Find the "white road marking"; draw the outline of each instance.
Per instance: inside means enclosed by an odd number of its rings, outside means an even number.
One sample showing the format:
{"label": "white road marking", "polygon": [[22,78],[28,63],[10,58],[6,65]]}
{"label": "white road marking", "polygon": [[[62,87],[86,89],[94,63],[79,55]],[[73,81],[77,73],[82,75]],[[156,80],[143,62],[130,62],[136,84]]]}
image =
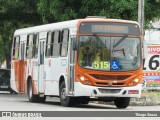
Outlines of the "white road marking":
{"label": "white road marking", "polygon": [[17,101],[14,99],[7,99],[10,101]]}
{"label": "white road marking", "polygon": [[68,111],[66,110],[61,108],[57,108],[57,110],[64,111]]}

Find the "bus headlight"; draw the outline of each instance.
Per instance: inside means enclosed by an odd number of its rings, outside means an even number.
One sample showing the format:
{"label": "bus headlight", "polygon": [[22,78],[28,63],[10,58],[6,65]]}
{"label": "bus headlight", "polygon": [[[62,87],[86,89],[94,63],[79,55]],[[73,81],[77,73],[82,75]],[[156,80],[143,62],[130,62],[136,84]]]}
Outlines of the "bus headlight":
{"label": "bus headlight", "polygon": [[82,75],[80,78],[81,81],[84,81],[85,79]]}
{"label": "bus headlight", "polygon": [[91,81],[87,78],[81,75],[77,75],[77,77],[82,84],[88,85],[92,85]]}
{"label": "bus headlight", "polygon": [[139,79],[137,78],[133,80],[136,84],[137,83],[139,82]]}
{"label": "bus headlight", "polygon": [[138,78],[133,79],[135,80],[130,81],[130,86],[132,86],[137,85],[140,81],[140,79]]}

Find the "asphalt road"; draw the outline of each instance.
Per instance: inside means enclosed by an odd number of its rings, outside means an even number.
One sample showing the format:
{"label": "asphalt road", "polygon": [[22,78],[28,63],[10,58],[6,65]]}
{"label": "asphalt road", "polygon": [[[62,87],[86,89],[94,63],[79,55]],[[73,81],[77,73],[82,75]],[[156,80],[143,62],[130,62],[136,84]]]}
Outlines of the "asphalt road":
{"label": "asphalt road", "polygon": [[160,106],[129,106],[128,108],[124,109],[118,109],[113,105],[108,105],[100,104],[90,103],[87,105],[82,105],[82,104],[74,106],[75,107],[64,107],[60,105],[60,103],[59,98],[53,97],[47,97],[46,102],[44,103],[30,103],[28,100],[28,99],[27,95],[17,94],[19,95],[14,94],[10,94],[6,92],[0,92],[0,111],[120,111],[118,110],[123,111],[160,111]]}
{"label": "asphalt road", "polygon": [[[44,103],[30,103],[28,100],[28,99],[27,95],[18,94],[11,94],[7,92],[0,92],[0,110],[1,112],[6,111],[20,111],[24,112],[25,111],[32,111],[30,112],[37,111],[45,111],[62,112],[57,114],[61,114],[62,114],[62,118],[58,117],[57,116],[56,120],[71,120],[75,117],[67,117],[63,117],[63,114],[62,113],[65,113],[65,111],[78,111],[85,112],[85,111],[89,113],[89,111],[94,113],[92,113],[92,114],[97,113],[94,111],[101,111],[103,114],[106,110],[106,113],[108,113],[108,111],[123,112],[134,112],[135,110],[135,114],[138,111],[147,112],[145,113],[149,112],[160,111],[160,106],[129,106],[128,108],[124,109],[118,109],[113,105],[106,105],[102,104],[90,103],[87,105],[77,105],[73,107],[65,107],[61,106],[59,99],[60,98],[52,97],[47,97],[46,102]],[[96,120],[106,120],[106,118],[100,117],[94,117],[91,119]],[[88,117],[87,116],[86,119],[86,120],[92,120]],[[81,120],[82,118],[80,117],[81,118],[76,118],[76,120]],[[115,117],[118,118],[116,114],[115,113]],[[85,120],[85,117],[82,119]],[[46,119],[50,119],[52,118],[48,118]],[[39,117],[38,120],[40,120]],[[70,115],[72,116],[72,114]],[[89,115],[91,116],[93,115]],[[0,119],[1,120],[1,116]],[[111,118],[113,118],[112,116]]]}

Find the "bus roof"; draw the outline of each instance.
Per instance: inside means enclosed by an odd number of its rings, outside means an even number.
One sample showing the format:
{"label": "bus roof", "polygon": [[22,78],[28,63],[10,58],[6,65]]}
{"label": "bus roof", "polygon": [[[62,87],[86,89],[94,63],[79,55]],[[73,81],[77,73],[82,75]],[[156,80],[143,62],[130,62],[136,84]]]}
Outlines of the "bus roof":
{"label": "bus roof", "polygon": [[80,21],[84,21],[82,22],[87,21],[85,22],[89,21],[91,22],[96,21],[103,22],[101,21],[105,22],[103,21],[110,22],[118,22],[127,23],[131,23],[138,24],[138,22],[127,20],[116,19],[112,19],[96,18],[89,18],[91,17],[84,19],[80,19],[65,21],[54,23],[42,25],[36,26],[25,28],[19,29],[15,31],[14,36],[16,36],[26,34],[33,33],[42,32],[46,31],[59,30],[67,28],[75,28],[77,27],[77,23]]}
{"label": "bus roof", "polygon": [[54,23],[42,25],[36,26],[25,28],[19,29],[15,31],[14,36],[26,34],[31,33],[41,32],[45,31],[54,30],[52,29],[57,30],[59,30],[63,28],[71,28],[76,27],[77,23],[77,20],[70,20],[72,21],[67,21]]}

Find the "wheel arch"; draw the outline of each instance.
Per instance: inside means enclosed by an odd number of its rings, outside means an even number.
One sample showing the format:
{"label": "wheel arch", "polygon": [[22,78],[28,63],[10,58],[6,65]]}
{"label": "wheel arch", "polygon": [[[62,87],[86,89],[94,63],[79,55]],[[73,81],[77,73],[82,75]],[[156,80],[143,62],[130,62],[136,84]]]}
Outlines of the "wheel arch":
{"label": "wheel arch", "polygon": [[60,87],[63,81],[64,83],[65,81],[65,79],[63,75],[61,75],[59,79],[59,96],[60,94]]}

